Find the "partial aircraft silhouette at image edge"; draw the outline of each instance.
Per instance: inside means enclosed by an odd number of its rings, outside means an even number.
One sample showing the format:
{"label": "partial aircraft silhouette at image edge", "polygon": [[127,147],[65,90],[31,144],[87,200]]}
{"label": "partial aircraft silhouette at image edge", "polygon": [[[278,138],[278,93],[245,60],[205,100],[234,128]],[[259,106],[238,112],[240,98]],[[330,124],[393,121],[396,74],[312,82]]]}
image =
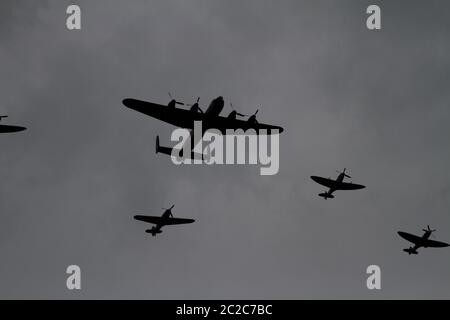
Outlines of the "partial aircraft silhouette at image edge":
{"label": "partial aircraft silhouette at image edge", "polygon": [[[27,129],[24,127],[12,125],[0,125],[0,133],[13,133],[23,131]],[[0,121],[3,119],[8,117],[7,115],[4,115],[0,116]]]}

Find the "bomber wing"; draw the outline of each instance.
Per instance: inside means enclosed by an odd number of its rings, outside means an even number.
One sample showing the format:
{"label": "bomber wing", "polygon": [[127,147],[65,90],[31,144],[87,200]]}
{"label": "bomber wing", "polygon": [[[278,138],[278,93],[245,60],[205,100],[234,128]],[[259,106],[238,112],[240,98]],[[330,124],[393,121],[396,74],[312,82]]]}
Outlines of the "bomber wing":
{"label": "bomber wing", "polygon": [[129,108],[170,124],[181,128],[192,129],[194,121],[202,121],[202,127],[203,131],[210,129],[218,129],[223,134],[225,134],[227,129],[242,129],[245,131],[249,129],[255,129],[257,133],[262,129],[267,129],[267,134],[271,134],[271,130],[278,130],[278,134],[284,131],[282,127],[259,123],[250,123],[246,121],[238,119],[230,119],[226,117],[218,116],[210,116],[200,113],[193,112],[189,110],[178,108],[170,108],[165,105],[158,104],[135,99],[124,99],[123,104]]}
{"label": "bomber wing", "polygon": [[279,131],[276,133],[281,133],[285,130],[279,126],[270,125],[257,122],[258,123],[249,123],[248,121],[237,119],[231,119],[226,117],[220,116],[216,116],[218,117],[205,118],[203,125],[204,130],[213,129],[218,129],[222,134],[226,134],[226,129],[236,130],[241,129],[245,132],[246,130],[253,129],[256,131],[256,134],[259,134],[259,130],[267,130],[266,134],[273,134],[275,130]]}
{"label": "bomber wing", "polygon": [[184,109],[176,108],[169,108],[168,106],[139,100],[135,99],[124,99],[123,102],[124,105],[129,108],[147,115],[154,118],[165,122],[181,128],[193,128],[193,121],[202,121],[203,115],[199,113],[194,113]]}

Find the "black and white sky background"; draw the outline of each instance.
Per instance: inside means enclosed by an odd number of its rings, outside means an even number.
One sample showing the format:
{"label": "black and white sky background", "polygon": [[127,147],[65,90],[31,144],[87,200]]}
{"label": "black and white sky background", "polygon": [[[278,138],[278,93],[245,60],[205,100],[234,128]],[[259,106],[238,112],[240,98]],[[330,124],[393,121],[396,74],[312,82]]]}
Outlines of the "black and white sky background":
{"label": "black and white sky background", "polygon": [[[450,250],[424,249],[415,257],[401,251],[410,245],[396,234],[399,229],[419,234],[427,223],[437,229],[437,240],[450,241],[450,125],[450,40],[450,4],[446,1],[275,1],[257,0],[235,1],[204,0],[176,1],[24,1],[0,1],[0,111],[11,116],[3,122],[29,127],[24,133],[0,136],[0,298],[277,298],[450,298]],[[174,166],[168,157],[154,154],[154,139],[158,133],[167,145],[173,127],[124,107],[120,102],[127,96],[166,104],[169,90],[180,100],[193,101],[200,95],[204,104],[220,95],[247,114],[260,107],[259,120],[286,128],[280,139],[280,170],[278,175],[261,177],[257,166]],[[195,224],[165,229],[160,237],[153,238],[144,232],[146,225],[132,219],[133,214],[156,214],[173,203],[175,216],[195,218]],[[367,190],[337,193],[333,201],[324,201],[316,195],[325,189],[309,179],[310,175],[332,176],[345,166],[355,182],[367,185]],[[382,6],[382,31],[370,31],[365,28],[366,9],[371,3]],[[68,31],[65,25],[67,5],[77,3],[82,9],[82,31]],[[82,291],[75,292],[65,289],[67,265],[78,264],[82,271]],[[366,266],[377,263],[382,269],[382,291],[369,291],[366,287]]]}

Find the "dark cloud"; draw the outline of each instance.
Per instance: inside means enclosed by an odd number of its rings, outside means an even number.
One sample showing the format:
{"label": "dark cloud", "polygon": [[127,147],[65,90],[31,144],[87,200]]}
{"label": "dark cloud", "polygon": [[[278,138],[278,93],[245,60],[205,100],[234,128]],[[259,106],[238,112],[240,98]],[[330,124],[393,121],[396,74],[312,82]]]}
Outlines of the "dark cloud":
{"label": "dark cloud", "polygon": [[[27,126],[30,130],[18,135],[1,135],[0,234],[0,298],[449,298],[448,287],[449,251],[428,249],[412,259],[400,251],[409,245],[395,234],[399,229],[418,233],[427,223],[438,229],[437,237],[449,242],[449,151],[448,66],[449,7],[445,1],[381,1],[383,30],[372,33],[365,28],[365,9],[370,1],[235,1],[81,1],[83,30],[70,32],[65,27],[65,10],[70,1],[3,1],[0,6],[1,22],[0,45],[2,101],[1,112],[9,114],[8,122]],[[174,166],[168,158],[154,155],[154,140],[157,134],[168,144],[171,127],[121,106],[121,100],[128,96],[162,103],[168,101],[167,91],[188,102],[200,95],[204,104],[221,94],[246,114],[260,108],[259,119],[286,127],[281,137],[280,173],[273,177],[260,177],[258,167],[234,166],[212,167]],[[131,219],[134,213],[160,213],[160,208],[175,203],[174,215],[196,218],[196,223],[182,228],[167,228],[161,237],[153,239],[143,232],[146,226]],[[323,189],[308,179],[311,174],[330,176],[346,166],[356,182],[367,184],[367,190],[353,193],[338,193],[334,201],[322,201],[315,195]],[[65,289],[65,268],[70,264],[81,265],[83,289],[77,294]],[[378,264],[382,269],[382,292],[370,292],[365,286],[367,265]]]}

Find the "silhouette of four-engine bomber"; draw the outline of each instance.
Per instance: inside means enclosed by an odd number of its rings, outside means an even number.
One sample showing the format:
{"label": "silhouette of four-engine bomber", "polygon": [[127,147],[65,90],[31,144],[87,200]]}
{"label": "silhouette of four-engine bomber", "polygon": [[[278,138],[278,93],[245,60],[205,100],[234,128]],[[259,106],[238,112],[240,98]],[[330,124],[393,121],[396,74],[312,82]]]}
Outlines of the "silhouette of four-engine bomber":
{"label": "silhouette of four-engine bomber", "polygon": [[[22,131],[26,130],[26,128],[21,126],[9,125],[0,125],[0,133],[13,133]],[[4,115],[0,116],[0,121],[3,119],[8,117],[7,115]]]}
{"label": "silhouette of four-engine bomber", "polygon": [[421,237],[408,233],[400,231],[398,233],[402,238],[414,244],[414,246],[403,250],[408,253],[408,255],[414,254],[418,254],[417,248],[418,249],[422,247],[427,248],[429,247],[436,248],[448,247],[450,244],[442,242],[429,239],[432,234],[435,230],[430,229],[430,227],[428,224],[427,229],[422,229],[424,233]]}
{"label": "silhouette of four-engine bomber", "polygon": [[[237,119],[237,115],[242,117],[247,116],[236,111],[230,103],[232,110],[226,117],[220,115],[224,107],[224,98],[220,96],[212,100],[205,112],[199,106],[200,97],[192,104],[188,104],[175,100],[169,92],[171,100],[168,105],[164,105],[135,99],[127,98],[122,101],[125,106],[131,109],[147,115],[154,118],[181,128],[189,129],[192,135],[195,121],[201,121],[203,134],[210,129],[214,129],[219,130],[222,134],[226,134],[228,130],[234,130],[241,129],[245,131],[251,129],[255,130],[255,134],[259,134],[260,130],[266,130],[266,134],[278,134],[284,131],[283,127],[260,123],[256,118],[258,110],[246,120]],[[159,137],[156,138],[156,152],[165,154],[172,155],[173,148],[161,146],[159,142]],[[199,141],[195,141],[194,138],[200,139],[203,137],[191,137],[191,151]],[[188,109],[176,108],[177,105],[185,105],[191,107]],[[182,155],[182,149],[178,150]]]}
{"label": "silhouette of four-engine bomber", "polygon": [[155,224],[151,229],[146,230],[146,232],[152,234],[152,236],[156,236],[156,234],[162,233],[161,227],[168,225],[172,225],[187,224],[195,222],[195,219],[178,218],[174,218],[172,211],[175,205],[172,205],[169,209],[163,208],[164,212],[161,216],[156,216],[134,215],[134,219],[148,223]]}

